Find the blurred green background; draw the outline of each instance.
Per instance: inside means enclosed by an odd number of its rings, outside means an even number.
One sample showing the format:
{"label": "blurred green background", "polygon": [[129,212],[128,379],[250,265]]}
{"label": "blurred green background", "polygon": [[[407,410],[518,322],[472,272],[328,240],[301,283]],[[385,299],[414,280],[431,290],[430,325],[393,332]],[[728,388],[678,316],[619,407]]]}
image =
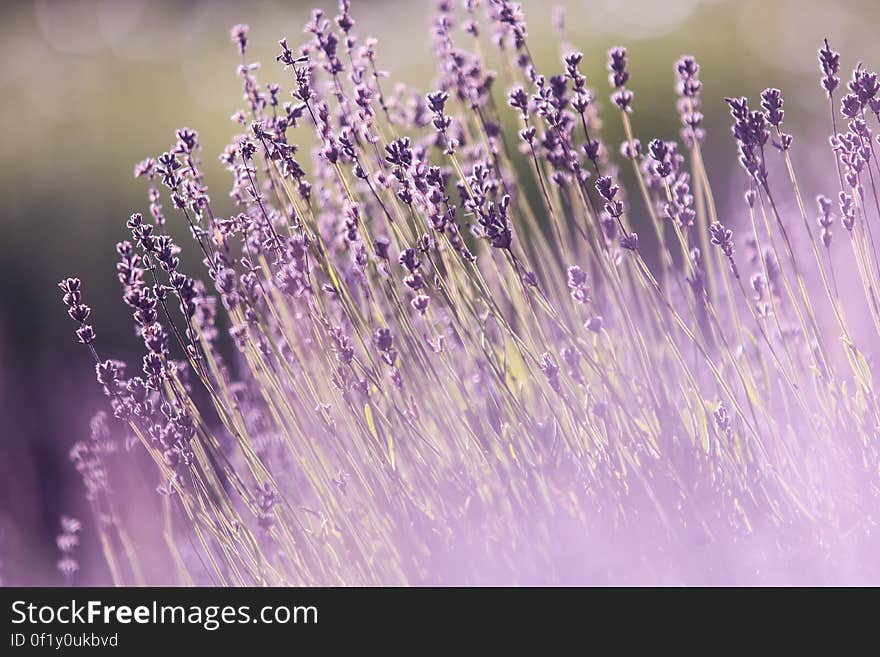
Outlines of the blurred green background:
{"label": "blurred green background", "polygon": [[[3,579],[9,583],[54,582],[54,541],[59,513],[81,513],[81,485],[65,458],[72,442],[87,437],[89,415],[101,405],[86,351],[74,342],[72,323],[65,317],[55,283],[65,275],[81,275],[103,354],[124,357],[138,350],[115,278],[115,242],[126,237],[124,223],[130,212],[146,210],[144,183],[132,179],[133,163],[170,147],[176,127],[189,126],[200,131],[214,204],[221,211],[230,209],[226,194],[230,180],[216,158],[236,128],[228,119],[240,102],[237,55],[227,36],[232,23],[250,23],[250,59],[263,62],[260,82],[286,80],[274,59],[277,40],[286,35],[293,46],[303,41],[302,27],[313,4],[335,14],[335,3],[96,0],[5,2],[0,3],[0,117],[4,129],[0,150],[0,414],[0,561]],[[585,54],[583,70],[607,107],[605,52],[615,44],[629,47],[635,104],[634,125],[643,142],[654,136],[677,137],[671,65],[682,52],[696,55],[703,68],[707,161],[719,195],[739,195],[743,186],[729,134],[724,95],[755,95],[767,85],[785,90],[788,129],[802,142],[824,145],[828,113],[818,86],[816,50],[825,35],[842,52],[845,70],[861,58],[876,65],[878,1],[820,2],[741,0],[564,0],[568,41]],[[434,2],[353,1],[357,34],[379,38],[379,65],[396,81],[429,90],[434,73],[428,31]],[[560,47],[550,23],[553,3],[525,0],[530,46],[544,73],[559,72]],[[802,173],[820,175],[832,162],[808,149],[795,152]],[[604,136],[615,148],[622,138],[616,116],[608,111]]]}

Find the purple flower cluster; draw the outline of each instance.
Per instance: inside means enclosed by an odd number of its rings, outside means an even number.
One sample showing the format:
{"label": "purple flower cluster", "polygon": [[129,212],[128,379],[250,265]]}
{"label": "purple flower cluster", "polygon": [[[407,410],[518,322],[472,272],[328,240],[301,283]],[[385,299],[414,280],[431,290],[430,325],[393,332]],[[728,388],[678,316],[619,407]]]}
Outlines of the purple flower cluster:
{"label": "purple flower cluster", "polygon": [[68,583],[70,583],[75,574],[79,571],[79,564],[74,555],[79,544],[79,533],[82,527],[80,521],[74,518],[66,516],[62,516],[60,520],[61,532],[56,539],[56,543],[60,556],[57,565],[59,571]]}
{"label": "purple flower cluster", "polygon": [[[263,84],[259,65],[249,60],[247,26],[232,28],[243,106],[231,116],[235,134],[219,158],[231,175],[231,212],[220,212],[208,192],[198,132],[180,128],[170,148],[134,168],[147,185],[146,210],[126,219],[127,238],[117,244],[117,276],[141,355],[137,366],[103,358],[79,278],[61,281],[62,299],[113,412],[96,415],[90,439],[77,442],[69,456],[82,478],[115,583],[303,584],[518,583],[584,581],[757,581],[755,573],[786,573],[809,557],[830,571],[834,553],[877,554],[876,525],[863,510],[876,507],[879,451],[873,438],[880,419],[869,350],[880,315],[873,293],[878,283],[871,223],[880,218],[875,147],[880,108],[878,77],[858,65],[838,106],[840,57],[826,43],[818,56],[833,120],[831,145],[839,175],[811,221],[800,196],[782,92],[768,87],[753,110],[747,98],[726,98],[746,187],[745,208],[720,208],[703,162],[706,125],[701,70],[694,56],[682,56],[674,66],[680,139],[635,138],[628,52],[614,47],[606,59],[615,112],[626,136],[618,155],[607,147],[581,52],[570,51],[545,74],[532,57],[523,11],[507,0],[437,2],[431,34],[438,75],[424,90],[384,85],[375,40],[359,38],[348,0],[334,17],[314,10],[301,45],[279,40],[278,83]],[[856,323],[840,301],[835,254],[851,250],[871,321]],[[142,561],[116,508],[125,495],[153,506],[144,521],[159,539]],[[192,277],[169,225],[186,226],[206,276]],[[74,573],[78,524],[59,538],[64,573]],[[488,37],[504,63],[505,76],[495,75],[479,41]],[[780,200],[791,196],[803,222],[792,221]],[[832,242],[831,229],[837,213],[848,234]]]}

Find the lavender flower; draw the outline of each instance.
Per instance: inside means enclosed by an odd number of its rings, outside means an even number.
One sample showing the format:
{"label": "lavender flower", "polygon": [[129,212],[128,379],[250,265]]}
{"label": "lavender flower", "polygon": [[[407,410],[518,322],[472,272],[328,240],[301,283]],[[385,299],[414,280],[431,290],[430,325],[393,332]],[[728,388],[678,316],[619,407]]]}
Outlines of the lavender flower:
{"label": "lavender flower", "polygon": [[840,81],[837,76],[840,66],[840,53],[831,50],[827,38],[824,41],[824,47],[819,50],[819,61],[823,75],[822,86],[830,97],[839,85]]}
{"label": "lavender flower", "polygon": [[630,251],[637,251],[639,246],[639,241],[637,233],[631,232],[620,238],[620,245],[622,249]]}
{"label": "lavender flower", "polygon": [[765,115],[758,111],[750,111],[747,98],[726,98],[734,123],[732,130],[740,151],[740,164],[759,185],[766,183],[767,173],[763,156],[763,149],[770,136]]}
{"label": "lavender flower", "polygon": [[732,231],[719,222],[713,222],[709,228],[712,243],[718,246],[730,264],[731,271],[736,278],[739,278],[737,267],[733,259],[734,250],[733,235]]}
{"label": "lavender flower", "polygon": [[820,236],[823,244],[826,248],[830,248],[832,237],[831,226],[833,225],[834,219],[831,212],[832,208],[832,201],[823,195],[817,196],[817,203],[819,207],[820,215],[818,218],[818,223],[821,229]]}
{"label": "lavender flower", "polygon": [[[700,65],[687,54],[674,64],[680,139],[636,139],[626,49],[612,48],[607,61],[615,113],[627,137],[618,154],[607,145],[584,54],[563,48],[562,70],[544,72],[532,57],[522,10],[507,0],[437,2],[430,33],[438,73],[427,94],[385,82],[376,41],[360,37],[349,0],[341,0],[335,17],[315,9],[299,46],[280,40],[276,82],[260,80],[263,68],[248,60],[248,28],[232,28],[243,101],[232,115],[236,132],[219,158],[230,174],[229,211],[215,206],[202,165],[199,134],[188,127],[175,131],[172,147],[134,167],[147,189],[148,212],[131,214],[117,249],[116,275],[140,353],[131,364],[100,356],[79,278],[60,282],[64,307],[89,355],[107,406],[70,452],[116,583],[353,585],[629,581],[753,582],[759,573],[802,573],[805,544],[817,550],[817,573],[851,573],[828,554],[874,554],[875,521],[863,513],[876,502],[878,416],[870,392],[874,365],[868,353],[880,315],[873,297],[877,267],[872,224],[877,206],[874,120],[880,112],[877,76],[858,65],[839,104],[846,121],[837,128],[838,55],[826,44],[819,54],[832,124],[839,211],[855,264],[844,276],[831,249],[832,201],[818,196],[821,251],[793,237],[802,228],[811,235],[789,149],[782,91],[766,88],[755,111],[746,98],[728,98],[739,162],[746,173],[745,221],[716,197],[700,149],[706,131]],[[79,523],[65,522],[58,540],[59,568],[70,581],[78,569]],[[500,106],[488,62],[499,60],[512,85]],[[785,176],[769,179],[768,144],[784,151]],[[121,504],[144,504],[134,543]],[[749,553],[746,566],[729,559],[718,569],[715,554]],[[739,244],[750,269],[746,286],[734,260]],[[174,221],[188,228],[192,244],[177,241]],[[642,244],[629,223],[655,231]],[[201,261],[206,277],[189,270],[190,254]]]}
{"label": "lavender flower", "polygon": [[608,51],[608,57],[609,83],[615,90],[611,97],[612,102],[625,112],[632,112],[631,106],[633,94],[624,87],[629,79],[629,73],[627,67],[627,53],[625,48],[615,47]]}
{"label": "lavender flower", "polygon": [[79,544],[79,533],[81,529],[81,525],[79,521],[73,518],[66,516],[62,516],[60,521],[61,527],[61,532],[57,537],[56,542],[60,555],[57,565],[58,570],[63,576],[67,584],[70,585],[74,576],[79,570],[79,564],[77,560],[74,556],[74,553]]}
{"label": "lavender flower", "polygon": [[683,127],[682,136],[689,145],[703,142],[704,132],[702,128],[703,116],[700,110],[700,95],[702,84],[699,79],[699,72],[700,68],[695,59],[691,56],[686,55],[681,57],[675,64],[676,80],[676,91],[679,97],[678,106],[680,119]]}
{"label": "lavender flower", "polygon": [[589,290],[587,282],[587,275],[579,266],[572,266],[567,269],[568,285],[572,298],[580,304],[585,304],[590,301]]}
{"label": "lavender flower", "polygon": [[627,70],[627,53],[625,48],[619,47],[615,47],[608,51],[608,58],[609,82],[612,87],[616,89],[621,89],[626,84],[629,79],[629,74]]}
{"label": "lavender flower", "polygon": [[552,389],[558,393],[561,393],[561,386],[559,378],[560,369],[555,359],[549,352],[546,352],[541,355],[540,362],[540,367],[546,378],[548,383]]}

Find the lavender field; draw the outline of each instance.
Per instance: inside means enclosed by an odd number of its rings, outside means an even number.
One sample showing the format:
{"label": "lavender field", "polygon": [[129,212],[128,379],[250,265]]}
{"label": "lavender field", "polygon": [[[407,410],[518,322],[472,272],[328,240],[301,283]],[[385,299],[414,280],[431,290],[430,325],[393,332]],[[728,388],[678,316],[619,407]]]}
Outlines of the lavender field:
{"label": "lavender field", "polygon": [[[15,584],[223,586],[510,585],[864,585],[880,583],[880,371],[880,85],[875,40],[855,26],[878,12],[871,4],[799,10],[794,3],[672,2],[662,14],[641,3],[596,3],[605,31],[592,31],[590,8],[574,1],[551,12],[535,1],[445,0],[406,7],[346,0],[314,9],[223,4],[216,16],[170,4],[166,11],[184,37],[169,57],[185,74],[165,81],[138,45],[151,24],[145,8],[96,5],[98,31],[114,56],[115,83],[96,83],[90,103],[114,109],[104,122],[65,116],[77,126],[55,140],[51,106],[32,137],[38,165],[17,165],[29,142],[2,164],[11,173],[9,269],[0,328],[4,415],[0,548],[2,581]],[[34,21],[49,44],[101,63],[108,55],[63,29],[64,10],[42,2],[17,7],[17,21]],[[39,104],[57,105],[73,92],[60,79]],[[388,29],[387,16],[399,9],[408,29]],[[144,68],[145,89],[121,78]]]}

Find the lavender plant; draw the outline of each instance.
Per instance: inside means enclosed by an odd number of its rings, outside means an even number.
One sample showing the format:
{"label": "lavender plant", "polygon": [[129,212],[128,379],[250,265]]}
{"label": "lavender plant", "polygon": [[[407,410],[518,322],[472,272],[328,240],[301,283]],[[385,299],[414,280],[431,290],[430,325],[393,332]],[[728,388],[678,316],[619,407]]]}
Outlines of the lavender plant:
{"label": "lavender plant", "polygon": [[[115,420],[101,414],[70,456],[80,474],[115,584],[312,585],[625,582],[861,581],[878,578],[878,401],[872,352],[880,332],[880,266],[871,224],[880,219],[875,142],[880,110],[877,76],[859,65],[840,93],[840,56],[825,43],[819,53],[824,101],[830,108],[832,173],[812,215],[796,177],[781,91],[767,88],[755,110],[746,98],[728,98],[745,193],[743,206],[721,215],[705,165],[700,66],[687,55],[673,66],[681,139],[635,139],[637,108],[624,47],[609,50],[610,116],[627,135],[618,148],[602,139],[598,92],[581,72],[582,53],[563,51],[559,72],[541,73],[532,58],[523,12],[508,0],[439,1],[430,33],[438,70],[434,86],[421,92],[385,83],[375,41],[357,36],[348,0],[342,0],[337,17],[314,11],[301,47],[279,41],[279,84],[262,84],[248,55],[248,27],[232,28],[244,104],[232,117],[239,132],[220,157],[231,175],[234,215],[215,214],[204,176],[198,134],[181,128],[171,149],[134,169],[148,184],[149,215],[128,218],[129,237],[117,245],[119,284],[145,352],[137,366],[107,359],[91,321],[87,290],[76,277],[59,284],[79,341],[87,347]],[[166,230],[171,221],[185,222],[207,275],[200,280],[181,270],[180,248]],[[853,260],[858,274],[847,281],[861,299],[844,304],[833,251]],[[59,538],[64,572],[73,575],[76,526]],[[636,229],[651,232],[658,256],[647,253]],[[487,40],[496,53],[502,76],[489,68]]]}

